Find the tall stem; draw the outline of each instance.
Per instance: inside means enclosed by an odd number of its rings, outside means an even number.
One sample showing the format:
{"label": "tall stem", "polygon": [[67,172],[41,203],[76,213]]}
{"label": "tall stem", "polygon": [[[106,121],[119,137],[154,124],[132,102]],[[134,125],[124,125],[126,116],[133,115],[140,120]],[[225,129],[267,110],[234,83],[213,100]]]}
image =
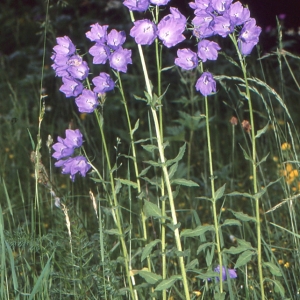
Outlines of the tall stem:
{"label": "tall stem", "polygon": [[206,120],[206,124],[207,140],[209,159],[209,164],[210,178],[211,184],[212,204],[214,223],[216,238],[217,249],[220,272],[219,277],[220,294],[224,293],[223,292],[223,269],[222,256],[220,242],[219,230],[216,206],[217,199],[215,197],[215,190],[214,181],[212,153],[211,144],[210,131],[209,122],[209,118],[208,101],[207,96],[205,96],[205,100]]}
{"label": "tall stem", "polygon": [[[169,176],[167,168],[164,154],[164,150],[161,132],[162,129],[160,127],[156,111],[151,105],[151,111],[154,123],[155,130],[156,132],[157,144],[159,152],[160,160],[162,165],[162,169],[169,200],[172,218],[173,224],[175,229],[174,231],[174,235],[176,243],[177,250],[181,252],[182,250],[181,242],[179,232],[177,225],[177,219],[176,212],[172,190]],[[141,45],[137,44],[140,57],[144,75],[147,92],[151,98],[152,97],[152,93],[150,81],[147,70],[142,48]],[[184,288],[185,298],[186,300],[190,300],[189,288],[185,269],[184,260],[182,256],[178,257],[179,263],[181,271],[182,280]],[[134,22],[134,17],[132,11],[130,11],[131,20]]]}
{"label": "tall stem", "polygon": [[115,207],[112,209],[112,213],[114,217],[117,227],[119,236],[124,257],[126,274],[129,287],[132,299],[137,299],[137,295],[136,290],[133,289],[132,281],[130,281],[135,279],[131,278],[129,268],[129,259],[125,241],[123,231],[122,232],[121,220],[119,210],[119,206],[118,201],[116,195],[114,181],[113,174],[109,157],[105,136],[103,130],[103,118],[100,114],[98,110],[95,110],[95,113],[98,124],[100,131],[101,136],[104,150],[108,168],[110,180],[111,190],[112,195],[113,199],[113,203]]}
{"label": "tall stem", "polygon": [[[236,38],[234,34],[231,34],[230,37],[234,44],[238,54],[239,60],[243,74],[246,88],[246,92],[249,108],[250,119],[251,129],[252,153],[252,167],[253,185],[253,189],[255,195],[258,191],[257,185],[256,160],[256,147],[255,130],[254,121],[253,110],[250,92],[248,82],[245,61],[242,55],[239,50]],[[263,300],[265,299],[264,290],[263,280],[262,263],[262,258],[261,235],[260,212],[259,207],[260,199],[255,197],[255,208],[256,218],[257,240],[257,251],[258,263],[257,261],[258,268],[259,278],[261,293],[261,299]]]}

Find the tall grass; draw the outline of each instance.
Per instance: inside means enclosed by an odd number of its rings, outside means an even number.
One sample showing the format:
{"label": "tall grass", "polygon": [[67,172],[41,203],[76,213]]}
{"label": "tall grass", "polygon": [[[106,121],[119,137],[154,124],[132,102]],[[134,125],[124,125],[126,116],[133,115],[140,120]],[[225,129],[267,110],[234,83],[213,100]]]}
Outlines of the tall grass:
{"label": "tall grass", "polygon": [[[40,46],[43,50],[42,67],[25,76],[11,66],[8,72],[1,70],[0,84],[6,103],[1,103],[0,128],[0,142],[2,153],[0,160],[1,181],[0,226],[0,299],[297,299],[300,272],[298,223],[299,173],[299,124],[297,116],[297,100],[299,96],[299,55],[283,47],[282,28],[278,22],[278,43],[274,49],[263,54],[258,47],[251,56],[242,57],[236,45],[236,37],[232,34],[230,45],[225,42],[218,60],[200,66],[200,72],[207,68],[216,76],[218,90],[216,94],[204,97],[194,91],[197,71],[186,72],[173,66],[174,54],[156,43],[147,48],[128,42],[134,53],[132,69],[126,74],[115,72],[116,90],[101,97],[101,104],[93,114],[79,114],[73,102],[58,93],[59,81],[49,68],[49,57],[56,33],[50,22],[52,13],[48,5]],[[77,177],[74,182],[54,168],[51,147],[67,128],[80,128],[85,140],[81,153],[87,157],[92,168],[86,178]],[[3,57],[1,64],[8,68],[10,57]],[[83,52],[89,48],[84,41],[78,45]],[[238,278],[230,278],[231,268],[236,270]],[[157,8],[152,14],[158,21],[160,12]],[[135,16],[131,13],[123,19],[133,21]],[[99,67],[93,66],[90,71],[97,73]],[[219,265],[221,272],[214,272]]]}

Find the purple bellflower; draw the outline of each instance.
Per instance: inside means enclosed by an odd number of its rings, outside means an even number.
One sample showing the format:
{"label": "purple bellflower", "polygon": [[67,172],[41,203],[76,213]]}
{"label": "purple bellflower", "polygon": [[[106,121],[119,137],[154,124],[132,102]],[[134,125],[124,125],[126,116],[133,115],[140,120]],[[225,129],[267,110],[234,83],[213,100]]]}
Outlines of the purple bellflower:
{"label": "purple bellflower", "polygon": [[212,92],[216,92],[216,83],[214,79],[213,78],[212,74],[208,72],[204,72],[197,81],[195,86],[197,91],[201,91],[199,92],[204,96],[206,96],[212,93]]}
{"label": "purple bellflower", "polygon": [[58,142],[53,145],[52,147],[55,151],[52,156],[53,157],[58,160],[59,159],[72,155],[74,153],[74,149],[73,147],[69,147],[64,143],[64,139],[63,139],[60,137],[58,137]]}
{"label": "purple bellflower", "polygon": [[99,43],[105,43],[107,39],[107,31],[108,25],[105,25],[101,26],[97,23],[90,26],[91,30],[87,32],[86,33],[86,37],[92,41]]}
{"label": "purple bellflower", "polygon": [[195,2],[190,2],[189,5],[192,9],[197,10],[195,9],[205,10],[210,6],[211,2],[211,0],[195,0]]}
{"label": "purple bellflower", "polygon": [[76,49],[69,37],[65,36],[64,37],[60,37],[56,38],[57,44],[53,49],[57,54],[68,56],[72,55],[75,53]]}
{"label": "purple bellflower", "polygon": [[134,22],[134,26],[130,31],[130,35],[134,38],[136,43],[142,45],[151,45],[155,39],[157,35],[157,28],[155,24],[149,20],[148,19],[145,19],[137,21]]}
{"label": "purple bellflower", "polygon": [[235,26],[241,25],[245,23],[250,17],[250,12],[248,8],[244,8],[240,2],[238,1],[230,5],[229,9],[226,11],[224,15],[226,16],[228,15],[230,19],[232,24]]}
{"label": "purple bellflower", "polygon": [[233,0],[211,0],[211,5],[212,7],[217,13],[222,14],[227,10],[228,10]]}
{"label": "purple bellflower", "polygon": [[137,11],[142,12],[147,10],[150,4],[150,1],[148,0],[126,0],[122,3],[130,10],[133,11]]}
{"label": "purple bellflower", "polygon": [[68,64],[69,66],[67,70],[72,77],[80,80],[84,80],[88,75],[89,71],[89,68],[86,62],[82,60],[82,57],[78,55],[72,55],[68,61]]}
{"label": "purple bellflower", "polygon": [[[229,277],[232,279],[233,279],[237,278],[237,274],[235,269],[234,269],[225,268],[223,265],[222,270],[222,280],[224,281],[228,280],[227,279],[226,269],[227,269]],[[220,266],[217,266],[214,270],[214,272],[218,273],[219,275],[220,271]],[[219,281],[219,277],[216,277],[216,281]],[[208,281],[211,281],[210,277],[209,279],[208,277]]]}
{"label": "purple bellflower", "polygon": [[89,53],[93,56],[93,64],[105,64],[110,54],[110,50],[109,47],[103,44],[96,43],[96,44],[89,49]]}
{"label": "purple bellflower", "polygon": [[99,76],[93,78],[92,81],[95,86],[93,90],[94,92],[103,94],[114,89],[115,85],[114,81],[111,79],[110,75],[104,72],[100,72]]}
{"label": "purple bellflower", "polygon": [[64,93],[66,97],[77,97],[82,91],[84,87],[83,86],[81,82],[74,78],[70,76],[64,76],[66,77],[62,77],[63,84],[60,88],[59,90]]}
{"label": "purple bellflower", "polygon": [[234,28],[233,24],[231,22],[230,18],[225,15],[223,16],[218,16],[214,18],[212,30],[213,28],[214,32],[214,33],[219,35],[223,37],[225,37],[229,34],[233,32]]}
{"label": "purple bellflower", "polygon": [[110,66],[114,69],[120,72],[126,73],[127,71],[127,66],[128,64],[132,64],[131,54],[131,50],[125,49],[124,49],[121,47],[115,51],[110,55],[109,60]]}
{"label": "purple bellflower", "polygon": [[179,49],[177,52],[177,56],[178,56],[175,60],[175,64],[185,70],[190,70],[198,66],[198,61],[197,54],[191,50],[186,48],[184,49]]}
{"label": "purple bellflower", "polygon": [[207,11],[200,10],[202,11],[198,11],[194,19],[193,18],[192,23],[194,26],[193,35],[197,37],[198,38],[206,38],[214,35],[214,31],[212,28],[214,17],[213,15],[206,12]]}
{"label": "purple bellflower", "polygon": [[75,99],[76,104],[78,108],[79,112],[86,113],[92,113],[96,108],[99,104],[97,97],[95,93],[87,89],[84,89],[81,95]]}
{"label": "purple bellflower", "polygon": [[158,32],[157,33],[159,38],[163,43],[165,46],[169,48],[181,42],[185,39],[185,36],[182,34],[185,29],[186,23],[186,18],[177,10],[179,9],[174,8],[170,7],[171,14],[165,16],[159,23],[157,27],[158,28]]}
{"label": "purple bellflower", "polygon": [[120,31],[120,32],[114,29],[113,28],[107,36],[107,44],[111,49],[116,50],[123,45],[126,39],[126,36],[124,31]]}
{"label": "purple bellflower", "polygon": [[261,28],[258,26],[256,26],[256,22],[254,18],[250,18],[244,25],[240,33],[238,40],[238,45],[240,50],[243,55],[249,55],[251,52],[253,48],[258,42],[259,40],[259,36],[261,32]]}
{"label": "purple bellflower", "polygon": [[61,54],[57,54],[55,52],[51,57],[51,58],[53,61],[55,63],[50,66],[55,70],[56,76],[61,77],[65,76],[69,76],[69,72],[68,74],[67,69],[69,67],[68,63],[69,57]]}
{"label": "purple bellflower", "polygon": [[203,39],[205,40],[201,40],[198,44],[198,51],[197,53],[199,58],[204,62],[207,60],[216,60],[218,56],[218,50],[220,50],[221,49],[219,45],[215,42],[207,40]]}
{"label": "purple bellflower", "polygon": [[156,6],[167,5],[170,0],[150,0],[150,3],[156,5]]}
{"label": "purple bellflower", "polygon": [[74,183],[76,173],[80,173],[82,177],[85,177],[87,172],[90,170],[91,166],[87,161],[86,157],[80,156],[75,156],[77,157],[69,158],[66,160],[60,160],[55,163],[56,168],[57,167],[62,167],[62,174],[70,174],[70,178]]}
{"label": "purple bellflower", "polygon": [[67,147],[72,148],[78,148],[82,146],[83,142],[83,137],[79,129],[74,130],[68,129],[65,131],[66,137],[64,140],[64,143]]}

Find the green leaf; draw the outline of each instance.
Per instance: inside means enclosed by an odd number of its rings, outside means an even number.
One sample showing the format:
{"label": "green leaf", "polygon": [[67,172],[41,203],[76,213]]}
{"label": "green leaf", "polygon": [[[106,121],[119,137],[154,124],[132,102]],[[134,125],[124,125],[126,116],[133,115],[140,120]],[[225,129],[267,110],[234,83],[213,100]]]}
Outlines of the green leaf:
{"label": "green leaf", "polygon": [[214,226],[210,225],[206,225],[202,226],[201,225],[193,229],[187,229],[181,232],[180,236],[183,237],[194,237],[199,236],[207,232],[208,231],[214,231]]}
{"label": "green leaf", "polygon": [[270,152],[258,162],[257,165],[258,166],[262,163],[266,161],[268,156],[269,156]]}
{"label": "green leaf", "polygon": [[241,266],[245,265],[250,261],[252,257],[255,253],[256,252],[248,250],[244,252],[240,255],[239,256],[235,265],[235,268],[237,268]]}
{"label": "green leaf", "polygon": [[221,227],[226,226],[230,226],[235,225],[239,226],[243,225],[237,220],[233,219],[226,219],[225,221],[221,226]]}
{"label": "green leaf", "polygon": [[214,277],[219,277],[219,274],[211,270],[210,270],[205,273],[199,272],[200,271],[196,272],[196,270],[194,270],[192,271],[198,274],[200,274],[195,277],[205,280],[210,279]]}
{"label": "green leaf", "polygon": [[104,230],[105,233],[110,235],[114,235],[121,236],[121,234],[120,234],[118,229],[107,229],[109,230]]}
{"label": "green leaf", "polygon": [[193,270],[197,265],[198,267],[199,263],[198,259],[194,259],[185,266],[186,268],[186,270]]}
{"label": "green leaf", "polygon": [[241,148],[243,152],[244,156],[245,159],[251,161],[252,162],[253,161],[251,157],[249,157],[247,153],[240,144],[239,145]]}
{"label": "green leaf", "polygon": [[275,286],[274,288],[275,292],[280,294],[283,299],[285,295],[285,290],[281,283],[280,282],[276,280],[272,280]]}
{"label": "green leaf", "polygon": [[144,278],[147,283],[151,284],[155,284],[160,280],[162,279],[162,276],[148,271],[146,271],[142,270],[138,272],[139,275],[143,278]]}
{"label": "green leaf", "polygon": [[135,124],[134,128],[132,129],[131,133],[133,136],[135,132],[139,127],[139,119],[138,119]]}
{"label": "green leaf", "polygon": [[237,191],[227,194],[227,196],[237,196],[250,198],[254,199],[256,198],[252,195],[248,193],[244,193],[236,192]]}
{"label": "green leaf", "polygon": [[168,160],[166,161],[166,165],[169,166],[173,164],[174,163],[179,162],[182,158],[185,152],[186,148],[186,143],[184,143],[182,147],[180,147],[178,155],[173,159]]}
{"label": "green leaf", "polygon": [[32,149],[34,152],[35,148],[35,143],[29,130],[29,128],[27,128],[28,133],[31,143]]}
{"label": "green leaf", "polygon": [[172,276],[168,279],[163,280],[155,289],[155,291],[160,291],[165,290],[171,287],[176,281],[181,279],[183,277],[180,275],[174,275]]}
{"label": "green leaf", "polygon": [[169,172],[169,178],[171,179],[176,171],[177,171],[178,165],[178,163],[173,164],[170,168],[168,174]]}
{"label": "green leaf", "polygon": [[151,145],[141,145],[143,148],[144,149],[147,151],[151,153],[155,153],[153,152],[159,148],[155,145],[149,144]]}
{"label": "green leaf", "polygon": [[134,95],[132,96],[136,99],[135,100],[147,102],[147,99],[140,97],[136,95]]}
{"label": "green leaf", "polygon": [[215,193],[215,200],[217,200],[221,198],[223,196],[225,189],[226,184],[223,185],[223,186],[218,189]]}
{"label": "green leaf", "polygon": [[35,299],[34,298],[35,294],[40,290],[41,290],[43,286],[43,282],[47,281],[47,279],[50,273],[51,269],[50,270],[50,265],[52,258],[54,254],[55,253],[53,253],[48,260],[39,277],[36,281],[35,285],[29,297],[29,300]]}
{"label": "green leaf", "polygon": [[197,250],[197,256],[203,249],[203,252],[206,248],[211,246],[215,244],[216,243],[210,242],[206,242],[208,243],[205,243],[199,246]]}
{"label": "green leaf", "polygon": [[141,261],[142,262],[151,252],[153,248],[154,247],[159,243],[162,241],[158,239],[156,239],[145,246],[142,252]]}
{"label": "green leaf", "polygon": [[221,252],[232,254],[234,254],[232,255],[238,254],[247,250],[252,249],[254,248],[250,247],[251,248],[243,246],[233,247],[233,246],[228,249],[225,249]]}
{"label": "green leaf", "polygon": [[161,72],[163,72],[171,69],[175,67],[175,65],[171,65],[173,66],[164,67],[166,68],[161,69]]}
{"label": "green leaf", "polygon": [[145,161],[143,162],[152,165],[150,166],[158,167],[162,167],[163,164],[161,163],[156,162],[152,160],[148,160],[150,161]]}
{"label": "green leaf", "polygon": [[175,224],[168,224],[170,223],[166,224],[168,228],[169,227],[172,231],[174,231],[179,228],[180,228],[181,224],[179,221],[178,223],[174,225]]}
{"label": "green leaf", "polygon": [[230,209],[227,209],[232,212],[236,218],[242,221],[246,222],[251,221],[256,222],[256,219],[254,217],[248,216],[248,215],[241,212],[236,212]]}
{"label": "green leaf", "polygon": [[149,201],[145,201],[144,203],[143,210],[147,218],[150,217],[162,217],[161,209],[155,204]]}
{"label": "green leaf", "polygon": [[225,300],[226,293],[224,292],[221,293],[221,294],[218,292],[217,291],[214,295],[214,300]]}
{"label": "green leaf", "polygon": [[114,180],[119,180],[121,184],[133,187],[135,189],[137,189],[138,186],[137,183],[129,180],[123,179],[116,179]]}
{"label": "green leaf", "polygon": [[282,274],[279,268],[274,264],[270,262],[264,262],[263,265],[264,267],[268,267],[269,270],[273,275],[278,276],[282,276]]}
{"label": "green leaf", "polygon": [[[160,183],[150,179],[147,177],[141,177],[141,179],[142,179],[154,186],[158,187],[156,188],[161,188]],[[154,178],[158,181],[159,181],[159,178]]]}
{"label": "green leaf", "polygon": [[145,175],[146,175],[146,174],[151,167],[151,166],[148,167],[142,170],[140,174],[139,173],[139,177],[141,177]]}
{"label": "green leaf", "polygon": [[269,126],[269,121],[266,126],[262,129],[257,131],[257,133],[255,137],[255,139],[257,139],[268,130]]}
{"label": "green leaf", "polygon": [[180,185],[191,187],[198,187],[199,185],[195,182],[194,181],[181,178],[179,179],[177,179],[171,180],[171,184],[175,184]]}

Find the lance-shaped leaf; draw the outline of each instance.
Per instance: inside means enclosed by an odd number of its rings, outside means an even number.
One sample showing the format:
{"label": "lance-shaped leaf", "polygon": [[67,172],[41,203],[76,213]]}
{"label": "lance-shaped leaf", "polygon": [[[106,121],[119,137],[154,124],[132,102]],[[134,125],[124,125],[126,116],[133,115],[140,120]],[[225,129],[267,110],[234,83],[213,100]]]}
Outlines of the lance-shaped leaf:
{"label": "lance-shaped leaf", "polygon": [[150,217],[162,217],[162,213],[160,208],[155,204],[149,201],[145,201],[143,208],[144,213],[147,218]]}
{"label": "lance-shaped leaf", "polygon": [[166,165],[169,166],[173,164],[174,163],[179,162],[182,158],[185,152],[186,148],[186,143],[183,143],[185,144],[181,147],[180,147],[178,155],[173,159],[168,160],[166,161]]}
{"label": "lance-shaped leaf", "polygon": [[226,184],[223,185],[223,186],[218,189],[215,193],[215,200],[217,200],[221,198],[223,196],[225,189]]}
{"label": "lance-shaped leaf", "polygon": [[191,187],[198,187],[199,185],[195,182],[194,181],[181,178],[177,179],[171,180],[171,184],[175,184],[180,185]]}
{"label": "lance-shaped leaf", "polygon": [[260,137],[260,136],[266,132],[269,127],[269,121],[266,126],[262,129],[258,130],[256,136],[255,137],[256,139]]}
{"label": "lance-shaped leaf", "polygon": [[274,263],[268,262],[264,262],[263,265],[264,267],[268,267],[269,270],[273,275],[278,276],[282,276],[282,274],[279,268],[280,267],[277,267]]}
{"label": "lance-shaped leaf", "polygon": [[151,252],[153,248],[154,247],[159,243],[162,241],[158,239],[156,239],[145,246],[142,252],[141,261],[142,262]]}
{"label": "lance-shaped leaf", "polygon": [[250,261],[252,257],[255,253],[256,252],[248,250],[244,252],[238,257],[237,261],[234,268],[235,268],[235,269],[240,267],[241,266],[245,265]]}
{"label": "lance-shaped leaf", "polygon": [[251,221],[256,222],[256,219],[255,218],[241,212],[236,212],[230,209],[227,210],[230,211],[231,211],[237,219],[238,219],[245,222]]}
{"label": "lance-shaped leaf", "polygon": [[201,225],[193,229],[187,229],[181,232],[180,236],[183,237],[194,237],[199,236],[203,234],[208,231],[214,231],[214,227],[213,225],[209,225],[201,226]]}
{"label": "lance-shaped leaf", "polygon": [[171,287],[176,281],[181,279],[183,277],[180,275],[174,275],[169,278],[162,281],[155,289],[155,291],[158,291],[165,290]]}
{"label": "lance-shaped leaf", "polygon": [[147,283],[151,284],[155,284],[162,279],[162,276],[148,271],[142,270],[138,272],[139,275],[143,278],[144,278]]}

